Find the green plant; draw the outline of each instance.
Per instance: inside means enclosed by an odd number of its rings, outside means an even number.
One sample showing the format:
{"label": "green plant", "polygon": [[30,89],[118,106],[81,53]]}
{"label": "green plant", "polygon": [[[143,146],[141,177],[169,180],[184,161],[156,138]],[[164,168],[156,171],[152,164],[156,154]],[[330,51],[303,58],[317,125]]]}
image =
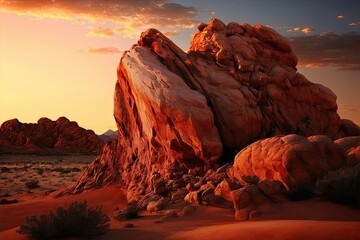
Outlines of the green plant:
{"label": "green plant", "polygon": [[360,208],[360,163],[355,166],[346,168],[339,169],[335,171],[330,172],[321,179],[317,181],[317,183],[314,191],[319,195],[337,203],[350,205],[356,208]]}
{"label": "green plant", "polygon": [[39,181],[37,180],[31,180],[25,183],[25,184],[27,188],[32,189],[38,188],[40,187],[39,185]]}
{"label": "green plant", "polygon": [[98,206],[94,208],[87,208],[87,201],[83,202],[74,202],[69,205],[67,209],[61,207],[57,209],[55,214],[52,210],[48,215],[41,215],[39,218],[35,216],[27,216],[24,224],[20,226],[18,233],[23,234],[36,239],[53,239],[58,238],[81,237],[88,238],[88,237],[105,233],[109,228],[109,222],[110,220],[108,216],[102,212],[102,207]]}

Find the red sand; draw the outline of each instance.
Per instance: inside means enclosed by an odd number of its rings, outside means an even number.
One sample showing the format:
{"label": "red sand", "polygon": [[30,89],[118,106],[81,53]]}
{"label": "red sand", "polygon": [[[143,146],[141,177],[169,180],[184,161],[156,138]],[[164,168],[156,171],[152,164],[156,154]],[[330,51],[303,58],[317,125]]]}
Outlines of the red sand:
{"label": "red sand", "polygon": [[[154,223],[161,218],[161,214],[149,214],[137,219],[121,222],[112,218],[113,213],[116,207],[122,207],[126,205],[125,197],[117,185],[57,199],[49,197],[41,197],[37,199],[23,198],[24,202],[11,205],[0,205],[0,239],[26,239],[25,237],[16,233],[18,226],[22,224],[26,216],[48,213],[49,209],[55,209],[60,206],[67,206],[71,201],[87,199],[90,206],[103,205],[104,211],[111,217],[111,224],[109,232],[95,239],[115,239],[138,240],[166,239],[170,240],[183,239],[189,240],[214,239],[232,240],[239,239],[254,239],[263,240],[282,239],[297,240],[314,239],[318,240],[339,239],[360,239],[360,210],[355,210],[348,207],[322,201],[315,199],[288,203],[271,206],[261,206],[259,210],[263,211],[262,220],[241,222],[235,222],[233,210],[228,210],[203,206],[199,206],[195,215],[170,219],[166,220],[162,223]],[[136,228],[124,228],[125,223],[133,223]]]}

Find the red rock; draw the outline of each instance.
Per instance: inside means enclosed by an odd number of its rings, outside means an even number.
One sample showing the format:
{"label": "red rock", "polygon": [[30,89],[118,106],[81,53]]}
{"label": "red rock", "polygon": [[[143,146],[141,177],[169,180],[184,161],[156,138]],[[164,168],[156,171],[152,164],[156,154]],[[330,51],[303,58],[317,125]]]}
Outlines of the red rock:
{"label": "red rock", "polygon": [[327,172],[339,168],[345,164],[345,158],[337,144],[332,141],[329,137],[323,135],[313,136],[307,138],[293,134],[294,135],[281,136],[260,140],[241,150],[235,158],[234,167],[234,178],[241,182],[250,177],[255,177],[261,180],[277,180],[283,183],[289,189],[314,183],[318,178],[323,176]]}
{"label": "red rock", "polygon": [[196,206],[195,206],[187,205],[189,206],[185,206],[180,213],[180,216],[188,216],[193,215],[195,214],[197,209]]}
{"label": "red rock", "polygon": [[64,117],[60,117],[57,121],[53,121],[47,118],[40,118],[36,124],[21,123],[16,118],[3,123],[0,128],[0,152],[4,153],[27,154],[25,153],[48,154],[87,153],[100,153],[104,144],[104,142],[91,130],[86,130],[78,126],[77,122],[72,122]]}
{"label": "red rock", "polygon": [[348,166],[353,166],[360,163],[360,136],[351,136],[353,137],[348,137],[339,139],[335,141],[335,143],[341,150],[343,154],[346,161],[345,165]]}
{"label": "red rock", "polygon": [[240,220],[245,220],[258,218],[261,214],[258,209],[259,206],[266,204],[270,206],[277,203],[288,201],[288,199],[285,193],[285,189],[283,185],[279,182],[275,181],[262,181],[255,185],[249,185],[231,192],[231,197],[234,205],[235,211],[235,219]]}
{"label": "red rock", "polygon": [[201,204],[202,201],[201,196],[201,195],[203,191],[193,191],[189,192],[185,197],[184,200],[189,203],[194,204]]}
{"label": "red rock", "polygon": [[218,184],[214,191],[214,194],[218,196],[220,196],[225,199],[229,201],[232,201],[231,192],[232,191],[236,189],[241,187],[242,186],[228,179],[224,179],[220,184]]}
{"label": "red rock", "polygon": [[353,121],[346,119],[342,119],[341,121],[339,133],[338,137],[355,136],[360,136],[360,126],[356,125]]}
{"label": "red rock", "polygon": [[[161,189],[162,194],[185,187],[189,182],[181,177],[192,169],[211,169],[220,158],[230,161],[239,150],[260,139],[277,135],[296,133],[307,137],[312,135],[323,134],[333,139],[339,136],[340,118],[338,114],[335,94],[322,85],[312,83],[296,71],[297,59],[286,39],[271,29],[260,25],[255,25],[230,23],[226,25],[217,19],[212,19],[209,24],[198,25],[199,30],[194,36],[187,54],[156,29],[150,29],[142,33],[137,44],[123,54],[118,67],[114,98],[114,114],[119,133],[117,146],[107,147],[97,165],[92,165],[79,181],[66,191],[71,192],[84,186],[90,187],[89,181],[94,188],[105,184],[100,181],[93,181],[94,171],[104,170],[100,177],[122,182],[129,200],[136,199],[140,196],[153,190],[152,177],[155,172],[166,181],[175,180],[170,186]],[[229,167],[226,171],[202,175],[202,171],[195,173],[200,176],[207,176],[193,183],[195,190],[208,181],[219,181],[230,175],[240,176],[239,170]],[[261,179],[279,179],[290,184],[292,180],[278,174],[286,172],[277,168],[270,171],[260,170]],[[309,178],[306,170],[299,170],[299,176],[295,176],[296,182],[305,182],[310,178],[321,175],[326,168],[313,169]],[[331,168],[338,164],[335,156],[329,159]],[[293,167],[303,169],[303,165],[290,162]],[[333,151],[334,144],[329,142],[325,145]],[[319,146],[316,142],[324,140],[313,139],[311,144]],[[326,154],[325,148],[318,147],[322,155]],[[263,160],[266,153],[257,149]],[[248,167],[249,174],[256,175]],[[255,165],[262,165],[254,159]],[[308,143],[304,147],[313,148]],[[192,175],[197,170],[191,170]]]}

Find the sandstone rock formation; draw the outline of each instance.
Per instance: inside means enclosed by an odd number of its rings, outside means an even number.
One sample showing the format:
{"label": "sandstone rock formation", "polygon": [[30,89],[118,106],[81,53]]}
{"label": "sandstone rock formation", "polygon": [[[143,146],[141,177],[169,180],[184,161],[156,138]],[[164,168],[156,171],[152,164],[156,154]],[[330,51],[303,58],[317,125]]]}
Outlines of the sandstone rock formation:
{"label": "sandstone rock formation", "polygon": [[322,135],[313,136],[306,138],[299,135],[292,134],[292,135],[274,137],[260,140],[248,146],[238,153],[234,162],[234,178],[245,184],[247,180],[256,178],[260,180],[277,180],[283,183],[290,191],[299,187],[313,184],[319,178],[328,172],[342,167],[355,164],[360,163],[360,136],[343,138],[333,142],[329,137]]}
{"label": "sandstone rock formation", "polygon": [[284,186],[280,182],[276,181],[270,181],[266,180],[260,182],[256,185],[249,185],[231,192],[233,202],[235,211],[235,219],[239,220],[257,219],[261,214],[258,209],[258,206],[265,203],[269,205],[283,202],[288,201],[285,190]]}
{"label": "sandstone rock formation", "polygon": [[36,124],[21,123],[16,119],[9,120],[3,123],[0,128],[0,153],[5,153],[26,154],[30,153],[35,154],[57,154],[80,153],[100,153],[104,144],[104,143],[93,131],[82,128],[75,122],[71,121],[64,117],[61,117],[55,121],[53,121],[47,118],[40,118]]}
{"label": "sandstone rock formation", "polygon": [[[124,186],[129,200],[139,200],[142,196],[151,197],[155,194],[168,197],[175,202],[184,198],[189,191],[214,192],[216,185],[229,176],[230,171],[209,172],[219,160],[223,162],[231,162],[238,151],[257,140],[278,135],[297,134],[307,137],[314,135],[327,135],[330,139],[322,137],[314,137],[313,142],[324,141],[325,146],[313,147],[310,142],[305,146],[323,151],[325,155],[316,158],[320,160],[327,156],[326,149],[333,151],[336,156],[329,157],[331,164],[314,171],[315,176],[308,176],[312,179],[326,170],[343,164],[337,157],[340,153],[330,140],[350,134],[356,134],[356,128],[350,124],[342,124],[337,113],[336,95],[323,85],[312,83],[296,71],[297,60],[287,40],[272,29],[264,26],[232,23],[226,25],[219,20],[213,18],[209,24],[200,24],[192,40],[189,51],[185,53],[170,40],[157,30],[151,28],[142,34],[137,44],[123,54],[118,68],[114,99],[114,116],[119,131],[118,142],[108,142],[100,159],[96,160],[73,186],[71,186],[62,193],[72,193],[118,181]],[[309,178],[303,170],[299,175],[282,182],[290,184]],[[264,173],[264,179],[272,173],[275,179],[284,180],[286,176],[275,177],[277,173],[275,168],[274,172]],[[229,198],[228,192],[224,197]]]}

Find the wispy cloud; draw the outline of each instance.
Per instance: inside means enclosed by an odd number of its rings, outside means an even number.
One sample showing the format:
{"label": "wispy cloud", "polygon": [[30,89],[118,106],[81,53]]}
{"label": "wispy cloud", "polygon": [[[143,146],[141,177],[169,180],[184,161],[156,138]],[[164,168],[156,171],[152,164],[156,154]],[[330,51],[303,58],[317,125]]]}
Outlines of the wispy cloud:
{"label": "wispy cloud", "polygon": [[344,104],[345,105],[340,105],[339,107],[339,111],[348,112],[356,112],[360,111],[360,105]]}
{"label": "wispy cloud", "polygon": [[359,54],[360,48],[359,44],[360,40],[360,34],[351,31],[350,33],[339,35],[332,33],[326,33],[310,36],[289,37],[289,40],[299,60],[299,66],[315,68],[316,67],[333,66],[339,70],[353,70],[360,71],[360,56]]}
{"label": "wispy cloud", "polygon": [[360,26],[360,22],[352,22],[348,24],[350,25],[348,26]]}
{"label": "wispy cloud", "polygon": [[115,34],[113,30],[109,28],[104,28],[101,27],[97,28],[93,30],[88,33],[88,36],[101,37],[111,38],[115,36]]}
{"label": "wispy cloud", "polygon": [[337,14],[337,19],[344,19],[346,17],[343,15],[339,14],[338,16]]}
{"label": "wispy cloud", "polygon": [[128,36],[139,35],[139,33],[149,27],[168,28],[190,28],[194,27],[195,19],[198,11],[193,7],[188,7],[178,3],[170,3],[166,0],[106,0],[102,1],[84,0],[80,1],[56,0],[2,0],[0,3],[0,10],[15,13],[21,15],[30,15],[39,18],[44,18],[63,19],[71,21],[79,21],[84,22],[88,21],[109,22],[113,23],[124,30],[119,34],[123,33]]}
{"label": "wispy cloud", "polygon": [[177,35],[181,32],[178,30],[174,30],[172,31],[164,31],[163,34],[168,37]]}
{"label": "wispy cloud", "polygon": [[301,31],[306,34],[309,33],[314,32],[314,29],[310,27],[305,27],[307,28],[303,28]]}
{"label": "wispy cloud", "polygon": [[306,34],[316,31],[311,27],[293,27],[295,28],[291,28],[286,31],[289,32],[302,32]]}
{"label": "wispy cloud", "polygon": [[96,54],[118,54],[122,52],[118,48],[114,47],[104,47],[100,48],[90,48],[83,52],[89,53]]}

